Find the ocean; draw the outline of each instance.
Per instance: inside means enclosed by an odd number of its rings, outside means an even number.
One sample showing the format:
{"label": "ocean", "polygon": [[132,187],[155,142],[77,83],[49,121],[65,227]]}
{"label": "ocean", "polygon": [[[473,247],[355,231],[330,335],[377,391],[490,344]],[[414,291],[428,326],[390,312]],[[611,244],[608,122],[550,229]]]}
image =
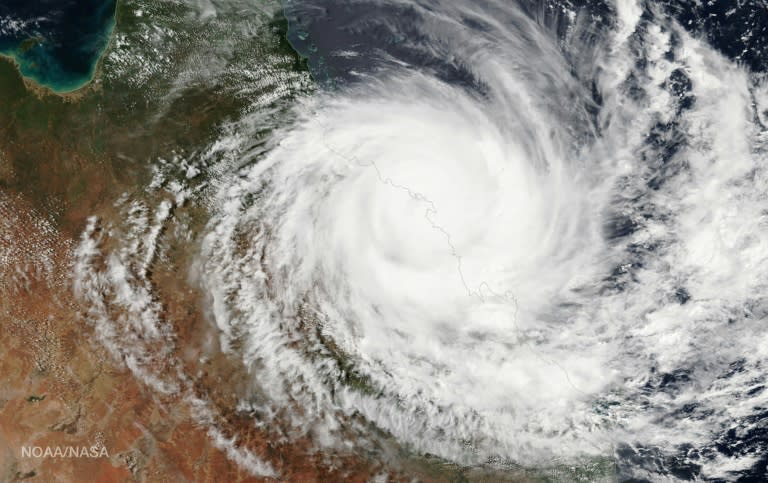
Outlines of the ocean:
{"label": "ocean", "polygon": [[93,78],[99,58],[108,44],[115,21],[116,0],[43,0],[32,2],[17,0],[5,0],[0,5],[0,54],[14,58],[23,76],[58,93],[74,91],[84,86]]}

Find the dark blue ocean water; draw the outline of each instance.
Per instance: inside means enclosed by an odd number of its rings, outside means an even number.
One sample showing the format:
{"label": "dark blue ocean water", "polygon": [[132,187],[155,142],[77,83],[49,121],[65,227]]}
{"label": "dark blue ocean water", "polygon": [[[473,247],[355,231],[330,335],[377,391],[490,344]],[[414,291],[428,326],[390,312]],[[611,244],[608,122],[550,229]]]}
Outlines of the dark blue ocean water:
{"label": "dark blue ocean water", "polygon": [[[446,56],[434,55],[440,51],[440,39],[428,36],[414,3],[433,5],[438,2],[384,2],[377,0],[284,0],[284,12],[288,25],[287,37],[292,46],[306,59],[316,81],[328,89],[343,89],[345,85],[374,77],[388,69],[389,65],[405,66],[472,90],[482,91],[482,80],[476,77],[470,66]],[[702,464],[724,458],[755,457],[752,467],[731,471],[728,478],[710,481],[768,482],[768,407],[753,407],[751,414],[733,422],[732,428],[713,429],[712,441],[695,447],[688,444],[664,451],[656,447],[620,445],[614,454],[618,480],[622,482],[649,483],[657,479],[702,480]],[[641,3],[645,8],[644,17],[665,16],[709,44],[727,58],[761,76],[768,74],[768,11],[763,0],[714,0],[706,1],[655,0]],[[570,20],[563,12],[571,10],[586,14],[593,24],[591,34],[599,38],[617,22],[611,1],[602,0],[510,0],[538,22],[548,26],[565,43]],[[659,124],[648,135],[649,150],[659,162],[657,172],[648,183],[654,191],[672,175],[673,164],[668,162],[680,147],[675,123]],[[690,383],[689,372],[679,371],[654,375],[645,391],[652,394],[668,394]],[[669,87],[677,97],[687,99],[679,105],[686,110],[695,100],[691,95],[691,82],[681,70],[671,76]],[[611,238],[627,237],[635,228],[627,222],[609,227]],[[700,417],[696,404],[689,404],[672,416],[680,419]],[[690,299],[690,294],[682,288],[674,294],[682,305]],[[736,361],[722,378],[729,378],[740,372],[740,362]],[[482,29],[483,25],[465,21],[467,29]],[[647,474],[649,479],[637,478],[636,474]],[[600,107],[600,97],[595,96],[595,106]],[[554,4],[555,8],[546,9],[541,6]],[[475,6],[487,3],[471,1]],[[587,88],[591,79],[584,79]],[[632,263],[644,263],[639,258]]]}
{"label": "dark blue ocean water", "polygon": [[81,87],[91,80],[98,60],[108,43],[114,24],[116,0],[0,0],[0,53],[14,57],[19,64],[22,75],[57,92],[71,91]]}

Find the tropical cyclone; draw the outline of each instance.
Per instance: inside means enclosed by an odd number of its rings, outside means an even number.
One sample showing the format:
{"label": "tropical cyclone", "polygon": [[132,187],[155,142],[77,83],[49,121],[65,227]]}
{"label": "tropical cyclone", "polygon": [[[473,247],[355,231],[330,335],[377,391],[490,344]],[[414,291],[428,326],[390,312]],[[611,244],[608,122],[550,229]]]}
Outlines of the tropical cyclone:
{"label": "tropical cyclone", "polygon": [[[249,403],[259,417],[280,425],[288,412],[287,434],[314,434],[321,444],[340,445],[345,421],[358,414],[417,450],[463,463],[572,461],[614,453],[626,455],[652,447],[648,463],[624,470],[643,478],[674,460],[712,477],[751,469],[764,443],[742,450],[716,450],[731,426],[757,432],[766,396],[759,383],[767,333],[762,325],[765,252],[763,201],[765,197],[764,128],[759,121],[765,85],[664,15],[631,2],[617,2],[614,21],[597,34],[575,17],[563,43],[512,5],[475,6],[435,1],[422,8],[410,6],[422,42],[383,52],[373,75],[363,72],[346,88],[321,95],[300,107],[295,124],[281,131],[280,142],[262,159],[243,157],[246,168],[223,184],[198,265],[202,289],[211,295],[212,314],[227,346],[237,342],[263,396]],[[451,81],[445,57],[468,72]],[[386,27],[386,8],[365,20]]]}
{"label": "tropical cyclone", "polygon": [[[764,78],[723,56],[727,50],[690,35],[691,28],[655,2],[401,2],[309,2],[285,4],[290,37],[314,69],[316,87],[284,40],[276,3],[254,13],[251,2],[120,2],[114,41],[104,56],[101,86],[68,104],[48,94],[35,99],[16,78],[1,77],[0,97],[14,109],[0,115],[2,189],[0,233],[0,309],[12,322],[0,337],[13,355],[0,358],[10,388],[0,399],[1,438],[10,445],[89,446],[102,436],[111,458],[66,463],[63,473],[133,477],[312,480],[484,478],[488,480],[538,478],[553,471],[567,480],[755,478],[765,474],[766,332],[766,136],[768,93]],[[49,460],[36,466],[15,456],[3,468],[7,475],[56,474]]]}
{"label": "tropical cyclone", "polygon": [[[306,374],[307,368],[290,367],[281,346],[297,336],[308,312],[324,338],[328,338],[382,397],[371,400],[352,391],[333,403],[360,410],[405,440],[418,434],[433,442],[426,450],[445,455],[451,442],[436,431],[482,446],[485,437],[494,447],[505,434],[519,442],[522,427],[564,425],[585,391],[594,391],[603,383],[594,371],[602,366],[599,350],[587,357],[556,348],[562,339],[550,341],[558,326],[538,322],[600,265],[600,220],[589,215],[601,211],[607,196],[605,171],[596,168],[591,179],[574,174],[575,160],[567,159],[568,138],[553,129],[547,115],[534,109],[533,94],[492,93],[487,103],[439,82],[417,76],[390,80],[375,90],[320,102],[242,182],[226,190],[227,202],[203,248],[206,291],[212,292],[216,319],[225,332],[235,329],[253,333],[247,339],[272,342],[280,348],[270,357],[263,342],[247,348],[253,358],[266,359],[264,371],[285,370],[279,378],[306,380],[317,398],[326,392],[322,382]],[[235,233],[251,233],[252,246],[244,257],[235,255]],[[234,291],[240,319],[219,308]],[[330,361],[320,365],[326,381],[339,377]],[[242,208],[241,200],[257,192],[259,201]],[[277,326],[293,327],[294,336],[273,332]],[[571,401],[542,412],[550,401]],[[322,400],[305,399],[302,406],[319,406]],[[395,398],[401,398],[402,412],[380,406],[396,407]],[[500,425],[498,418],[508,419],[510,426]]]}

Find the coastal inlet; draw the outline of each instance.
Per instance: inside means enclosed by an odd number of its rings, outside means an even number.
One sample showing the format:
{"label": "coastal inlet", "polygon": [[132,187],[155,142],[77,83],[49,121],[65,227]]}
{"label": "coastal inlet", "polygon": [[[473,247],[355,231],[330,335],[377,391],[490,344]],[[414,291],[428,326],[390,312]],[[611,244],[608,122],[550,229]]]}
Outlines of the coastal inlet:
{"label": "coastal inlet", "polygon": [[0,54],[12,58],[16,61],[23,76],[58,93],[70,92],[81,88],[92,80],[99,60],[107,45],[115,24],[115,14],[116,0],[43,0],[32,2],[16,0],[6,0],[0,3]]}

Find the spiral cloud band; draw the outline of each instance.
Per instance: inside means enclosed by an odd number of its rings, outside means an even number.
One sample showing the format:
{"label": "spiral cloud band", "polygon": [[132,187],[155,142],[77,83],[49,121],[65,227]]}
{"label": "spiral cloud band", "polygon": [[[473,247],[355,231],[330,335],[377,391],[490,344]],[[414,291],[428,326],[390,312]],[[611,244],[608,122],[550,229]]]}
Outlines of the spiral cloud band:
{"label": "spiral cloud band", "polygon": [[[578,53],[601,95],[598,114],[594,114],[594,94],[579,86],[568,59],[540,29],[523,22],[517,32],[491,30],[509,43],[489,53],[483,37],[468,39],[438,18],[433,25],[480,80],[473,86],[450,84],[435,76],[394,67],[339,92],[320,95],[307,103],[277,146],[223,189],[221,208],[203,245],[204,283],[216,306],[214,316],[226,337],[247,339],[246,360],[257,367],[258,386],[268,394],[266,408],[302,406],[291,414],[297,431],[329,431],[321,440],[334,441],[337,414],[359,415],[419,450],[466,462],[497,458],[529,462],[609,453],[621,444],[703,444],[714,435],[710,423],[725,425],[733,415],[671,419],[701,390],[707,394],[697,412],[746,381],[741,377],[718,380],[737,359],[747,368],[758,368],[765,354],[756,348],[766,333],[746,320],[729,327],[725,314],[737,310],[749,290],[720,288],[751,255],[736,245],[760,251],[758,237],[729,230],[729,209],[756,216],[754,230],[766,226],[737,181],[755,168],[750,152],[746,75],[672,25],[644,25],[644,50],[638,55],[631,35],[641,20],[631,6],[619,7],[617,28],[604,43]],[[677,156],[690,164],[661,189],[648,188],[654,166],[636,161],[653,155],[646,134],[677,109],[686,149]],[[669,79],[680,67],[690,71],[695,107],[678,109],[684,99],[669,94]],[[722,69],[742,91],[729,89],[725,107],[724,84],[713,83],[711,69]],[[647,97],[632,98],[625,83],[628,76],[642,80]],[[715,114],[720,108],[746,129],[737,133]],[[739,278],[753,290],[764,284],[762,275]],[[683,375],[689,384],[664,388],[661,382]],[[622,223],[634,226],[631,236],[612,235]],[[642,73],[631,55],[648,60]],[[716,198],[723,207],[715,209],[704,200]],[[673,34],[683,39],[676,48],[669,43]],[[732,339],[713,336],[727,329]],[[706,189],[694,185],[707,178]]]}
{"label": "spiral cloud band", "polygon": [[642,479],[665,473],[670,461],[694,463],[701,475],[720,478],[751,467],[765,452],[764,443],[728,447],[727,436],[738,433],[747,441],[764,425],[768,394],[763,385],[768,349],[766,290],[768,286],[767,178],[765,148],[768,93],[764,80],[729,60],[652,7],[619,0],[602,20],[567,11],[553,20],[501,2],[410,2],[426,47],[415,53],[377,51],[380,63],[339,87],[322,90],[301,101],[289,126],[276,130],[269,150],[248,151],[259,122],[244,118],[211,149],[236,153],[238,170],[218,176],[209,219],[192,270],[226,350],[241,356],[252,377],[252,393],[241,402],[261,424],[288,440],[309,435],[322,447],[362,447],[384,434],[410,449],[467,464],[495,462],[533,465],[611,455],[653,454],[653,465],[635,465],[628,472]]}

